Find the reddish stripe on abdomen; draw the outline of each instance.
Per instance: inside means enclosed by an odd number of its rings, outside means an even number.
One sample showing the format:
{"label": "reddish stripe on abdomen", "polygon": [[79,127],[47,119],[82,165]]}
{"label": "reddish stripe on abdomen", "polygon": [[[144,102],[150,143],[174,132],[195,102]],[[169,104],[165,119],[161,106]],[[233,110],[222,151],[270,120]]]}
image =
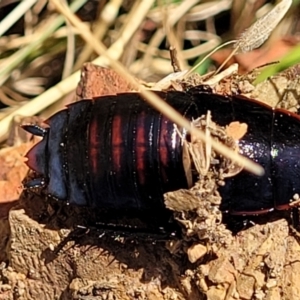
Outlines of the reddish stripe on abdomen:
{"label": "reddish stripe on abdomen", "polygon": [[121,117],[120,115],[116,115],[113,119],[112,124],[112,137],[111,135],[112,141],[111,140],[112,146],[112,154],[113,170],[117,173],[120,169],[123,150],[123,146],[122,127],[122,122]]}
{"label": "reddish stripe on abdomen", "polygon": [[147,142],[145,132],[146,128],[145,119],[145,112],[143,111],[138,117],[137,123],[136,142],[136,166],[138,177],[139,183],[143,185],[145,182],[146,162],[145,163],[146,157],[147,145],[146,147]]}
{"label": "reddish stripe on abdomen", "polygon": [[88,149],[89,153],[89,157],[91,168],[92,173],[97,174],[98,166],[98,160],[97,158],[99,154],[100,148],[100,140],[98,136],[98,130],[97,119],[93,119],[90,124],[89,131],[89,145]]}
{"label": "reddish stripe on abdomen", "polygon": [[168,128],[168,123],[169,121],[164,117],[162,117],[161,122],[161,128],[159,142],[159,149],[160,165],[160,169],[162,178],[164,182],[167,182],[168,180],[166,172],[166,169],[168,165],[169,155],[167,146],[167,142]]}

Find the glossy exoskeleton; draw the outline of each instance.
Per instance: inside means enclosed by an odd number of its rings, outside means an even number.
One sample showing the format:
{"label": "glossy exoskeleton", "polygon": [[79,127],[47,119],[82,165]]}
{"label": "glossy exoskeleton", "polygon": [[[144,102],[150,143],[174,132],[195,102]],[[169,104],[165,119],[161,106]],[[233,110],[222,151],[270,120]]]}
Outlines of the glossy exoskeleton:
{"label": "glossy exoskeleton", "polygon": [[[165,210],[162,193],[188,187],[182,163],[182,142],[173,123],[145,102],[138,93],[125,93],[114,96],[106,96],[91,100],[83,100],[70,105],[65,109],[55,114],[47,121],[48,129],[32,125],[24,126],[26,130],[43,137],[42,141],[32,148],[28,154],[28,166],[39,174],[35,180],[27,183],[26,187],[44,186],[44,190],[52,197],[72,204],[106,208],[118,211],[131,210],[160,212]],[[282,110],[274,109],[257,101],[237,96],[229,97],[208,93],[195,88],[187,92],[178,92],[158,93],[165,101],[190,120],[198,118],[209,110],[214,121],[222,127],[236,121],[248,124],[248,132],[239,142],[240,153],[263,166],[265,173],[261,178],[243,170],[237,176],[227,179],[225,187],[220,187],[222,202],[221,209],[232,214],[244,214],[249,215],[268,212],[274,209],[288,209],[290,201],[296,193],[300,194],[300,120],[298,116]]]}

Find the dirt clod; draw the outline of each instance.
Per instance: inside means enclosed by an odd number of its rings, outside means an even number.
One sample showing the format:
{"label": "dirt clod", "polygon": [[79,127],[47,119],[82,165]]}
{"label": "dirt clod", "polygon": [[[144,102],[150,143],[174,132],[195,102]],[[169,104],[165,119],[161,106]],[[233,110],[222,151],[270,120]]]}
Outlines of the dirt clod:
{"label": "dirt clod", "polygon": [[194,263],[199,259],[204,256],[207,252],[207,248],[201,244],[195,244],[190,247],[189,248],[187,251],[188,258],[191,263]]}

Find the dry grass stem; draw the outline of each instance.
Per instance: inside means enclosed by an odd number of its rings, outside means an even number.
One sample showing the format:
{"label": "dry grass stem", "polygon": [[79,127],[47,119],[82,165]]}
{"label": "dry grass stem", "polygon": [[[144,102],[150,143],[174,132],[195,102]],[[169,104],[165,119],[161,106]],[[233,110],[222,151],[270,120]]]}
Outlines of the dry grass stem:
{"label": "dry grass stem", "polygon": [[[114,22],[119,11],[123,1],[121,0],[112,0],[108,2],[107,2],[100,15],[98,20],[95,22],[94,33],[94,37],[101,41],[109,27],[113,22]],[[74,66],[74,71],[80,69],[83,63],[87,61],[93,51],[93,47],[86,43],[80,54]]]}
{"label": "dry grass stem", "polygon": [[232,75],[233,74],[238,72],[238,65],[236,62],[229,67],[220,73],[204,81],[203,84],[207,84],[208,85],[213,86],[218,83],[223,79],[227,77]]}
{"label": "dry grass stem", "polygon": [[[172,70],[164,65],[156,64],[158,58],[164,58],[169,59],[169,51],[160,49],[161,42],[166,38],[170,44],[180,50],[178,58],[182,69],[190,69],[187,65],[187,60],[195,59],[211,51],[220,44],[222,40],[216,33],[215,23],[214,19],[215,15],[223,11],[230,9],[231,0],[221,0],[219,1],[213,1],[202,3],[197,3],[189,1],[183,1],[179,4],[171,4],[165,9],[170,17],[166,18],[162,12],[166,5],[154,8],[148,15],[149,19],[157,24],[157,29],[154,35],[153,34],[149,42],[146,43],[138,42],[138,50],[144,53],[142,57],[131,64],[130,70],[134,73],[145,79],[150,77],[153,81],[153,74],[157,74],[167,75]],[[201,22],[205,23],[206,29],[202,31],[190,25],[193,22]],[[193,46],[188,48],[184,47],[184,40],[190,41]],[[191,8],[183,15],[182,8],[187,9],[189,7]],[[162,24],[164,28],[158,27]],[[172,38],[175,34],[176,39]],[[178,37],[182,38],[177,41]]]}
{"label": "dry grass stem", "polygon": [[187,13],[186,17],[187,17],[189,21],[193,21],[206,20],[213,17],[222,12],[231,8],[232,2],[232,0],[223,0],[221,1],[214,1],[208,2],[200,1],[204,3],[201,3],[194,7]]}
{"label": "dry grass stem", "polygon": [[233,41],[229,41],[225,43],[224,43],[217,47],[205,56],[201,61],[191,68],[185,76],[184,78],[186,78],[198,68],[203,62],[213,54],[219,50],[220,49],[228,45],[229,44],[235,43],[236,42],[234,39]]}
{"label": "dry grass stem", "polygon": [[1,36],[17,21],[28,11],[28,9],[32,7],[37,1],[38,0],[24,0],[20,2],[20,3],[12,12],[5,17],[5,19],[1,20],[0,25],[0,36]]}
{"label": "dry grass stem", "polygon": [[[11,122],[16,115],[27,116],[31,116],[37,114],[63,97],[75,89],[80,79],[80,72],[78,71],[67,78],[61,81],[57,84],[21,107],[17,109],[10,110],[11,113],[0,121],[0,142],[4,141],[7,138],[9,129]],[[139,2],[138,6],[135,10],[136,15],[134,22],[130,23],[131,24],[126,23],[118,40],[107,50],[107,54],[114,59],[117,60],[121,57],[124,48],[132,36],[143,21],[154,2],[154,0],[144,0]],[[93,61],[94,64],[103,66],[109,63],[107,59],[104,56],[100,56]],[[94,38],[91,43],[92,45],[94,42]],[[90,32],[86,26],[84,27]]]}
{"label": "dry grass stem", "polygon": [[[62,79],[66,78],[67,77],[72,74],[73,64],[74,66],[75,54],[75,34],[71,25],[68,20],[65,20],[67,32],[67,42],[66,55],[64,63],[64,67],[62,73]],[[66,3],[67,3],[66,0],[62,0]]]}
{"label": "dry grass stem", "polygon": [[202,132],[193,127],[189,121],[184,118],[173,108],[153,93],[142,88],[136,81],[119,62],[109,57],[103,44],[96,40],[94,38],[89,29],[70,11],[68,7],[64,6],[57,0],[52,0],[52,2],[59,11],[77,28],[84,39],[89,43],[94,46],[94,50],[98,53],[106,57],[109,61],[111,66],[123,77],[127,79],[127,81],[137,89],[140,89],[140,93],[146,98],[149,103],[168,118],[180,126],[186,129],[203,141],[212,145],[212,146],[216,151],[240,165],[244,166],[244,168],[253,173],[261,176],[264,172],[263,168],[250,160],[238,154],[221,144],[208,137]]}
{"label": "dry grass stem", "polygon": [[[197,39],[206,41],[205,43],[201,43],[194,47],[189,49],[181,50],[182,59],[186,60],[196,58],[205,53],[212,51],[220,44],[221,40],[219,37],[214,34],[201,31],[184,31],[184,39],[190,39],[190,33],[194,32],[197,33]],[[158,48],[152,47],[152,49],[148,50],[149,45],[144,43],[138,43],[138,50],[149,55],[154,56],[158,56],[162,58],[169,59],[170,55],[168,50],[162,50]],[[237,41],[231,41],[227,43],[233,43]]]}
{"label": "dry grass stem", "polygon": [[[175,8],[172,12],[172,14],[169,14],[169,17],[167,21],[168,27],[170,28],[174,26],[182,16],[199,2],[199,0],[185,0]],[[143,65],[146,66],[150,64],[151,62],[151,52],[159,46],[163,40],[165,36],[165,32],[164,28],[159,28],[155,33],[147,47],[146,52],[143,58]]]}
{"label": "dry grass stem", "polygon": [[[23,62],[28,55],[29,55],[39,46],[63,24],[64,20],[63,16],[57,16],[52,23],[45,27],[43,31],[41,30],[39,35],[29,43],[26,47],[22,48],[13,54],[8,58],[1,64],[0,73],[0,86],[6,80],[8,75],[19,65]],[[71,11],[76,11],[80,8],[85,4],[87,0],[76,0],[70,5]]]}

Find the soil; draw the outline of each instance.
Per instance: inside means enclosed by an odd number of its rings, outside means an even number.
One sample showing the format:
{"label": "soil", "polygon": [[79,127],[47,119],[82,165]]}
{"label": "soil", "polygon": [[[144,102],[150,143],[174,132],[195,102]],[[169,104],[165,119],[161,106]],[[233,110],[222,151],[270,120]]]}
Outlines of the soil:
{"label": "soil", "polygon": [[[33,144],[28,140],[19,146],[3,148],[0,153],[1,166],[0,185],[8,188],[1,189],[1,199],[6,199],[0,205],[0,299],[77,299],[88,300],[101,299],[105,300],[122,299],[168,299],[172,300],[189,299],[227,300],[240,299],[300,299],[300,246],[298,242],[298,234],[290,224],[290,212],[274,214],[251,219],[253,226],[235,230],[228,230],[222,221],[222,216],[218,213],[205,220],[205,234],[191,231],[195,215],[183,214],[177,211],[173,214],[183,228],[181,235],[176,235],[171,238],[159,239],[152,235],[136,236],[123,234],[91,226],[97,215],[96,211],[90,212],[87,208],[70,207],[47,199],[39,193],[30,193],[19,188],[27,170],[24,163],[20,159]],[[188,191],[179,191],[174,195],[166,195],[166,201],[172,197],[196,197],[192,189]],[[212,197],[203,207],[216,208],[219,202]],[[81,82],[77,97],[84,94],[85,83]],[[229,89],[227,80],[219,89]],[[12,169],[17,175],[12,176]]]}
{"label": "soil", "polygon": [[17,205],[10,210],[7,218],[1,220],[0,228],[2,239],[1,247],[0,292],[0,299],[299,299],[300,293],[299,283],[300,270],[300,247],[298,241],[290,232],[288,223],[285,219],[259,224],[230,237],[230,242],[218,247],[201,243],[190,244],[182,239],[175,239],[167,241],[159,241],[127,238],[105,234],[100,230],[85,228],[75,228],[75,224],[81,224],[83,217],[77,209],[64,207],[54,210],[52,205],[35,195],[23,194]]}

